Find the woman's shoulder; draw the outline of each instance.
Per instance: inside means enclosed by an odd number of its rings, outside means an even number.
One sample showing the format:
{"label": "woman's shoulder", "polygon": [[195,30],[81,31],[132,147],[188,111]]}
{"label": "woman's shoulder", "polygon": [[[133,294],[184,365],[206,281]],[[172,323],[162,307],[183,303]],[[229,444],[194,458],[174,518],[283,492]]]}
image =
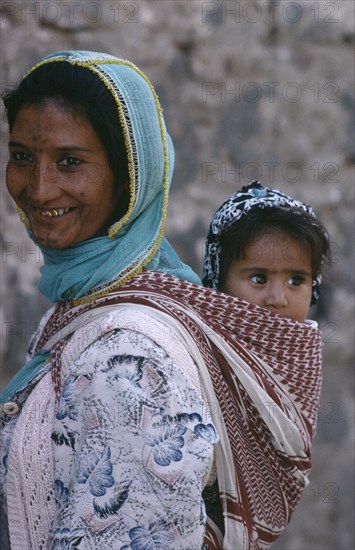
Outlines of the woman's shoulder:
{"label": "woman's shoulder", "polygon": [[201,388],[197,368],[175,322],[166,315],[159,314],[151,308],[135,305],[119,306],[96,319],[83,325],[74,332],[69,339],[63,351],[62,362],[64,368],[68,368],[70,364],[79,362],[95,356],[105,357],[118,356],[144,357],[159,361],[167,357],[174,363],[200,392]]}
{"label": "woman's shoulder", "polygon": [[35,331],[30,338],[27,351],[26,360],[28,361],[32,358],[35,349],[40,338],[44,328],[56,309],[56,304],[50,308],[43,314]]}

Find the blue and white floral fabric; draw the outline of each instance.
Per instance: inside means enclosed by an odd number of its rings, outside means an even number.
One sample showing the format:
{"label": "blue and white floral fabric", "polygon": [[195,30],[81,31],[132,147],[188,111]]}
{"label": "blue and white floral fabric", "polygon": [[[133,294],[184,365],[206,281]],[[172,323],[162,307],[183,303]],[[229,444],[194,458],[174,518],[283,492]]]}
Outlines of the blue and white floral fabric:
{"label": "blue and white floral fabric", "polygon": [[[198,388],[160,346],[147,336],[134,330],[116,329],[99,337],[72,361],[65,360],[65,350],[63,354],[62,390],[56,408],[52,436],[56,512],[49,540],[49,548],[113,549],[201,549],[207,520],[201,494],[210,473],[217,436],[209,412]],[[3,448],[2,464],[6,465],[9,442],[8,432],[13,432],[16,419],[4,424],[5,444]],[[1,549],[7,548],[4,538]],[[72,340],[67,348],[75,346]]]}
{"label": "blue and white floral fabric", "polygon": [[176,548],[201,548],[205,528],[205,512],[201,497],[203,482],[210,471],[215,433],[210,419],[206,420],[206,408],[194,387],[157,345],[144,335],[130,331],[116,330],[89,347],[71,366],[66,376],[54,424],[52,437],[55,445],[55,482],[57,490],[58,516],[53,542],[53,548],[61,548],[64,538],[82,538],[88,548]]}

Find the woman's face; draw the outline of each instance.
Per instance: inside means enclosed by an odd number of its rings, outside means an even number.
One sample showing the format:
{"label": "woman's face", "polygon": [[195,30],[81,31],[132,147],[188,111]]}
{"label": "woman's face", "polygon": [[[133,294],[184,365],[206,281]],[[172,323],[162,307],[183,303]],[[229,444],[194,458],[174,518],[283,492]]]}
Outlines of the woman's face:
{"label": "woman's face", "polygon": [[38,243],[46,248],[64,248],[103,234],[112,220],[112,216],[117,209],[122,192],[114,186],[113,174],[110,168],[106,151],[89,122],[83,117],[77,116],[68,108],[53,101],[49,101],[38,105],[30,105],[22,107],[18,114],[10,136],[9,148],[10,158],[7,167],[6,179],[9,193],[28,218],[32,232]]}

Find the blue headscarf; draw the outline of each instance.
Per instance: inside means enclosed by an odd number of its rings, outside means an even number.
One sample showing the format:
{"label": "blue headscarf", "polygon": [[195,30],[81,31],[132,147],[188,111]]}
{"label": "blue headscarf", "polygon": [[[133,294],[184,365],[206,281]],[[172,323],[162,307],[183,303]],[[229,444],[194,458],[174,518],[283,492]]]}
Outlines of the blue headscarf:
{"label": "blue headscarf", "polygon": [[[185,280],[201,284],[197,275],[186,265],[182,263],[164,236],[168,194],[174,165],[174,151],[172,141],[167,133],[158,97],[146,76],[130,62],[107,54],[84,51],[68,51],[51,54],[31,69],[29,74],[46,63],[68,63],[91,70],[111,92],[117,106],[117,112],[126,147],[130,185],[130,200],[127,212],[110,227],[106,236],[97,237],[64,249],[50,249],[40,246],[44,259],[44,265],[41,269],[42,276],[39,285],[41,292],[51,301],[73,300],[77,304],[91,301],[122,285],[144,269],[151,269],[165,272]],[[49,357],[50,350],[41,350],[11,381],[1,396],[2,403],[19,391],[43,369]],[[31,238],[35,241],[30,229],[27,217],[23,211],[18,209],[19,214],[26,227]]]}
{"label": "blue headscarf", "polygon": [[[39,285],[40,290],[50,301],[63,301],[71,299],[79,303],[92,300],[123,284],[144,269],[163,271],[192,282],[199,283],[199,278],[189,267],[181,262],[172,248],[163,236],[165,224],[168,194],[173,172],[174,152],[172,141],[167,133],[158,97],[146,76],[130,62],[105,54],[86,51],[68,51],[51,54],[31,69],[30,73],[47,63],[68,63],[91,70],[111,92],[117,106],[117,118],[120,122],[127,152],[130,187],[130,203],[126,214],[110,227],[106,236],[94,238],[63,249],[50,249],[40,246],[44,259],[44,265],[41,269],[42,276]],[[30,237],[34,240],[24,212],[18,211],[28,230]]]}

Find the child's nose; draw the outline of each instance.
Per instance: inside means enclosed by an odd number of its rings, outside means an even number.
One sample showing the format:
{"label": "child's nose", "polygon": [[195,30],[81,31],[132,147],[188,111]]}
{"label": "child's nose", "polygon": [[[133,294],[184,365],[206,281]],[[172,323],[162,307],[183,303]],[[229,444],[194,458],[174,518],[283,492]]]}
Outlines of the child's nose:
{"label": "child's nose", "polygon": [[265,306],[271,308],[277,309],[286,307],[288,303],[287,299],[286,290],[283,284],[279,283],[274,283],[269,286],[265,301]]}

